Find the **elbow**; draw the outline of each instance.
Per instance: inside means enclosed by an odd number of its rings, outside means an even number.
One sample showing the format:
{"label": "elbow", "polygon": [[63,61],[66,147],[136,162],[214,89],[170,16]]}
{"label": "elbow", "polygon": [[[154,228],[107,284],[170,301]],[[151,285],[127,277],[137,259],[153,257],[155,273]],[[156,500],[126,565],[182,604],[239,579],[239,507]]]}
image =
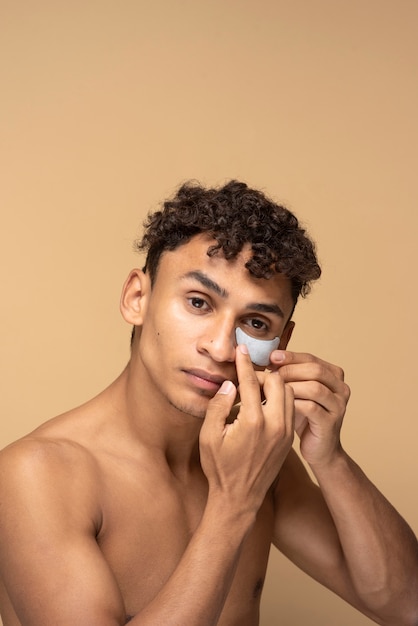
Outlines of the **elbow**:
{"label": "elbow", "polygon": [[[406,626],[418,626],[418,599],[415,600],[415,605],[409,613],[408,615],[405,615],[403,624]],[[417,588],[416,593],[418,596],[418,590]]]}
{"label": "elbow", "polygon": [[357,587],[356,591],[358,599],[366,614],[382,626],[418,626],[418,577],[414,575],[403,576],[402,578],[386,573],[386,576],[381,576],[380,580],[373,580],[374,584],[364,585],[363,583],[362,588]]}
{"label": "elbow", "polygon": [[414,611],[414,613],[409,615],[405,615],[399,618],[395,618],[388,621],[382,622],[383,626],[418,626],[418,613]]}
{"label": "elbow", "polygon": [[[372,610],[367,614],[373,619],[382,626],[418,626],[418,597],[409,601],[402,600],[402,603],[395,603],[387,601],[378,607],[375,604]],[[418,595],[418,590],[415,591]]]}
{"label": "elbow", "polygon": [[418,587],[415,587],[409,592],[408,597],[404,597],[399,605],[399,613],[397,617],[390,622],[390,626],[418,626]]}

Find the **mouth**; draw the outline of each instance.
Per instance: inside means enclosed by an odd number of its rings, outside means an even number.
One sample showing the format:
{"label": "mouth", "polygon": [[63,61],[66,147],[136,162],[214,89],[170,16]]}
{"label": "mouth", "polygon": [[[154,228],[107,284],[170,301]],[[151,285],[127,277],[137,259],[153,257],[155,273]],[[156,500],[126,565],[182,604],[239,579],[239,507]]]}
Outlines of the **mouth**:
{"label": "mouth", "polygon": [[197,369],[190,370],[183,370],[189,380],[193,386],[199,388],[200,390],[210,392],[214,395],[218,391],[222,384],[226,379],[225,377],[218,375],[212,374],[203,370]]}

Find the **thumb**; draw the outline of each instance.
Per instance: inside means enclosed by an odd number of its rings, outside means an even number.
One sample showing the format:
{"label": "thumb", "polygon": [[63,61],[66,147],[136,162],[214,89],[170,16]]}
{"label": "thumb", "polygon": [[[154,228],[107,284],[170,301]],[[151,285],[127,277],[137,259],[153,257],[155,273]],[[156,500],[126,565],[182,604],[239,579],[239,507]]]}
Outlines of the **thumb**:
{"label": "thumb", "polygon": [[236,397],[236,387],[231,381],[225,380],[218,391],[213,398],[209,401],[204,422],[201,433],[208,433],[208,431],[223,432],[226,420],[230,414],[232,408]]}

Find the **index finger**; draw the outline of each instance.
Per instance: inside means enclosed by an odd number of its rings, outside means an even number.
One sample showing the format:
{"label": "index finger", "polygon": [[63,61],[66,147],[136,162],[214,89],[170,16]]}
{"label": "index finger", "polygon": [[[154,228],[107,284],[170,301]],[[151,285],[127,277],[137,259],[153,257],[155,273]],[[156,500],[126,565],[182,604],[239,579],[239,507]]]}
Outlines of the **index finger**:
{"label": "index finger", "polygon": [[239,386],[239,393],[242,406],[251,410],[255,410],[260,411],[261,401],[261,395],[260,384],[249,355],[247,346],[244,344],[238,344],[236,351],[236,367]]}
{"label": "index finger", "polygon": [[316,364],[320,366],[325,370],[327,370],[333,374],[339,380],[344,381],[344,372],[342,368],[319,358],[309,353],[300,353],[282,350],[276,350],[271,353],[270,359],[271,359],[272,369],[278,369],[288,365],[309,364]]}

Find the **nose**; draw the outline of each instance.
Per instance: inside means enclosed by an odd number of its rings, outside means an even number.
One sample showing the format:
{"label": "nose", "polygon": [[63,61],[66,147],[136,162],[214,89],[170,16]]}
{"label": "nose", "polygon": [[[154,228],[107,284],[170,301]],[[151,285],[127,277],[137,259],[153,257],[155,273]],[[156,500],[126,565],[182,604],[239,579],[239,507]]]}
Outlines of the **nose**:
{"label": "nose", "polygon": [[235,362],[235,356],[236,341],[235,332],[235,326],[233,323],[225,322],[222,324],[219,323],[211,325],[201,337],[198,342],[198,350],[209,355],[215,362]]}

